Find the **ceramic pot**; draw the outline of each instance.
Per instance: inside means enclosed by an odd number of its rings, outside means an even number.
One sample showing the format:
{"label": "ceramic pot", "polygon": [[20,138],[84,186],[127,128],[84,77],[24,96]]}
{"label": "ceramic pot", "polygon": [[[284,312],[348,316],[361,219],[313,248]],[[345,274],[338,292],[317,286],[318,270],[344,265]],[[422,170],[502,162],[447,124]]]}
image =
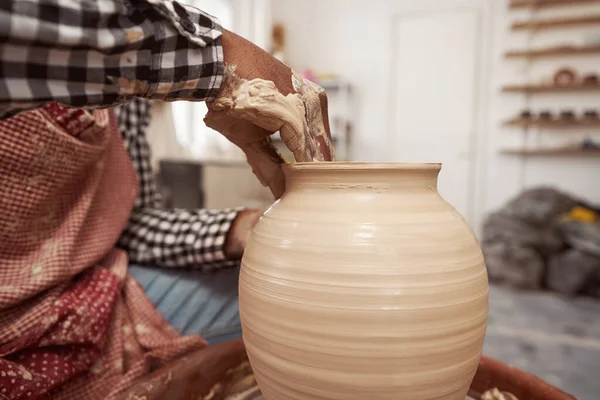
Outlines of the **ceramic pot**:
{"label": "ceramic pot", "polygon": [[286,192],[265,214],[255,228],[243,257],[240,278],[240,309],[245,345],[258,382],[266,400],[319,400],[323,399],[464,400],[480,359],[488,314],[488,280],[482,254],[476,239],[466,222],[436,191],[440,164],[308,163],[285,166]]}

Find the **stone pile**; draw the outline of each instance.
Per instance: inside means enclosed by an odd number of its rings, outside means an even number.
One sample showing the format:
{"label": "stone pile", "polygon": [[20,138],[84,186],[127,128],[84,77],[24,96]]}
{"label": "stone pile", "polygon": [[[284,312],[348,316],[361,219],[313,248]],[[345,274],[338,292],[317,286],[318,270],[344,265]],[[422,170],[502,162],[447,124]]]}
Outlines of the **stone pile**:
{"label": "stone pile", "polygon": [[581,200],[553,188],[543,187],[526,190],[499,210],[489,215],[484,224],[481,244],[488,269],[490,281],[521,289],[546,289],[570,295],[581,294],[600,298],[600,217],[600,209]]}

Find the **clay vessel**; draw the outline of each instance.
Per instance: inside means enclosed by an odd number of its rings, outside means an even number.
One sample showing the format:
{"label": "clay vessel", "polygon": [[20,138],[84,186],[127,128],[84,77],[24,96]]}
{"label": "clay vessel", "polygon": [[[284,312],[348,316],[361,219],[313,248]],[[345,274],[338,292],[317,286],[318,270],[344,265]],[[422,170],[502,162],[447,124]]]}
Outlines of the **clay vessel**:
{"label": "clay vessel", "polygon": [[240,277],[240,309],[245,345],[258,382],[266,400],[377,399],[404,400],[464,400],[480,359],[488,314],[488,280],[482,254],[475,237],[465,221],[437,192],[438,164],[305,163],[285,166],[286,192],[265,214],[255,228],[244,255]]}

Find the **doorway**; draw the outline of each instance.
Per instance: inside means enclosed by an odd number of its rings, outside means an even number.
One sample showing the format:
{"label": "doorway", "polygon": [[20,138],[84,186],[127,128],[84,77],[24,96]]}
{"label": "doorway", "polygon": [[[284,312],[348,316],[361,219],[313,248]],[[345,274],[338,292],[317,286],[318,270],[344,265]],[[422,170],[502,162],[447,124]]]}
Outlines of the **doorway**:
{"label": "doorway", "polygon": [[394,162],[439,162],[443,164],[439,182],[439,193],[462,214],[470,223],[474,223],[475,184],[477,163],[476,155],[477,133],[479,123],[478,99],[481,86],[480,66],[481,62],[481,10],[477,7],[464,7],[460,7],[419,11],[400,11],[393,20],[393,53],[391,119],[390,123],[394,146]]}

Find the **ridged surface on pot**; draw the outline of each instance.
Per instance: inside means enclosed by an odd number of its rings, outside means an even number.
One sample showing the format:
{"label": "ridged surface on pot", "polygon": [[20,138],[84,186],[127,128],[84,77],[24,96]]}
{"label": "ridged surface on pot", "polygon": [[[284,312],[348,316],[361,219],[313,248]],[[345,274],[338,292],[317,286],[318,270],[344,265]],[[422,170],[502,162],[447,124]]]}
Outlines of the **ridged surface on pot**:
{"label": "ridged surface on pot", "polygon": [[287,189],[284,197],[270,209],[256,226],[243,258],[240,279],[240,304],[244,341],[260,388],[267,400],[319,400],[323,399],[464,400],[480,358],[486,326],[488,306],[488,282],[482,254],[475,237],[463,219],[437,192],[437,177],[440,167],[436,164],[408,164],[312,163],[285,167]]}

